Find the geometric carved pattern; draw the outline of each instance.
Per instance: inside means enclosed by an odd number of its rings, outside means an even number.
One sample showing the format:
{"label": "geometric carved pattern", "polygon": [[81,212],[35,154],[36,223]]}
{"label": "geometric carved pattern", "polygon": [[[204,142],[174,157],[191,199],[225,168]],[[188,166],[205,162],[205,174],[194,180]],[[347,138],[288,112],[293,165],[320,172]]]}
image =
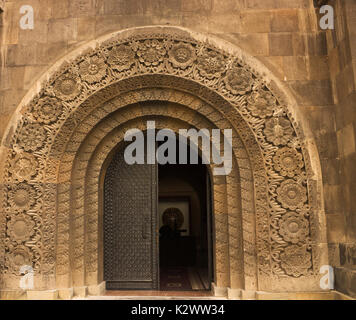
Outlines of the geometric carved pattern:
{"label": "geometric carved pattern", "polygon": [[[248,159],[252,164],[252,178],[255,190],[254,207],[249,209],[255,213],[257,266],[259,276],[286,276],[297,277],[314,274],[318,269],[318,251],[315,247],[316,235],[314,220],[314,190],[310,182],[311,173],[308,155],[300,137],[300,133],[277,89],[268,85],[258,73],[250,67],[240,58],[197,40],[184,33],[173,31],[153,33],[143,31],[126,38],[108,41],[78,57],[64,66],[47,82],[25,110],[13,135],[5,169],[6,187],[0,226],[7,229],[11,224],[3,223],[10,219],[7,213],[15,198],[11,193],[20,183],[48,182],[57,184],[57,195],[70,193],[73,197],[57,204],[42,202],[53,198],[44,194],[42,199],[35,198],[35,203],[29,200],[28,205],[40,208],[35,213],[24,207],[42,231],[27,235],[32,240],[21,245],[0,239],[0,255],[6,255],[3,271],[16,274],[12,260],[15,251],[25,260],[32,256],[37,268],[53,274],[57,263],[57,273],[68,274],[70,249],[68,245],[69,230],[84,228],[84,212],[74,208],[74,220],[69,219],[71,201],[83,198],[84,188],[71,186],[72,164],[76,156],[76,144],[80,145],[86,134],[79,131],[72,137],[73,130],[83,121],[83,117],[88,115],[86,126],[88,132],[106,115],[105,108],[112,113],[118,108],[108,102],[116,95],[131,91],[127,96],[127,104],[137,101],[135,89],[148,87],[151,80],[157,87],[178,88],[202,98],[217,109],[221,116],[212,122],[228,120],[240,136],[247,151]],[[73,252],[82,252],[83,236],[74,239]],[[292,214],[299,214],[302,220],[294,224],[286,222]],[[296,224],[301,228],[296,246],[296,238],[287,234],[296,228]],[[99,117],[91,119],[88,112],[102,106]],[[53,242],[57,235],[57,262],[53,258]],[[82,163],[75,172],[85,172],[86,165]],[[238,162],[239,169],[245,167],[241,158]],[[47,214],[46,207],[52,207],[53,213]],[[242,185],[242,200],[247,199]],[[287,198],[282,192],[289,186]],[[299,262],[292,271],[291,266],[295,261]],[[27,197],[24,193],[16,198]],[[303,257],[304,264],[300,262],[299,257]],[[81,268],[82,263],[74,264]]]}
{"label": "geometric carved pattern", "polygon": [[124,147],[115,156],[107,170],[104,187],[104,278],[111,289],[136,288],[146,288],[157,289],[157,265],[154,264],[157,247],[155,230],[157,222],[156,207],[156,181],[156,165],[128,165],[124,159]]}

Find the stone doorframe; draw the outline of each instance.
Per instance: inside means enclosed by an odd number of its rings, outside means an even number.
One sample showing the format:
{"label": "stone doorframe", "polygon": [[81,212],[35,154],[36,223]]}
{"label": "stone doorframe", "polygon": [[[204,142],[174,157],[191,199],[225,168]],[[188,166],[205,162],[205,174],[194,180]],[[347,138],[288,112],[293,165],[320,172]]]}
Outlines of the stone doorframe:
{"label": "stone doorframe", "polygon": [[19,289],[19,267],[28,263],[35,272],[35,290],[61,290],[73,288],[94,288],[102,282],[101,215],[102,211],[100,182],[109,154],[122,139],[126,129],[135,127],[144,129],[145,121],[154,115],[159,128],[216,128],[233,130],[234,169],[228,177],[213,178],[215,285],[219,288],[236,290],[280,292],[319,291],[319,268],[328,261],[320,166],[318,155],[312,135],[299,113],[297,104],[287,89],[257,60],[247,55],[230,43],[177,27],[156,26],[131,29],[114,33],[85,45],[55,64],[28,94],[16,110],[2,142],[0,163],[2,184],[0,216],[0,290]]}

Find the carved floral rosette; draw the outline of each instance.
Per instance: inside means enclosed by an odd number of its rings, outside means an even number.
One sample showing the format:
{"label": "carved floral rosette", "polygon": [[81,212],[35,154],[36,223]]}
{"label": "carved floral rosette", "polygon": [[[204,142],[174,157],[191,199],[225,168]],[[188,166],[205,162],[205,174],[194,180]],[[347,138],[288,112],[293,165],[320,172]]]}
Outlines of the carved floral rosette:
{"label": "carved floral rosette", "polygon": [[[9,184],[18,184],[38,178],[51,179],[56,176],[56,168],[48,157],[51,146],[57,134],[63,136],[64,140],[78,123],[74,120],[72,126],[62,127],[66,119],[90,96],[101,89],[121,80],[140,75],[157,73],[182,77],[202,85],[224,97],[241,115],[246,122],[246,130],[252,130],[260,149],[252,152],[262,152],[260,167],[255,170],[258,270],[260,274],[268,276],[272,274],[298,277],[315,273],[318,268],[310,243],[314,239],[308,182],[308,165],[303,142],[298,137],[296,126],[281,98],[269,86],[257,72],[232,55],[205,43],[177,34],[147,34],[143,33],[124,40],[112,40],[104,43],[65,65],[47,82],[23,115],[23,119],[16,129],[11,146],[16,146],[16,154],[9,156],[6,167],[5,178]],[[53,256],[56,225],[55,210],[52,205],[52,212],[44,210],[36,213],[46,224],[43,228],[42,236],[36,237],[34,246],[42,258],[39,263],[50,273],[54,273],[55,260]],[[65,271],[69,267],[67,250],[58,243],[57,254],[63,258],[58,268]],[[13,265],[17,261],[29,259],[32,249],[20,247],[17,259],[4,259]],[[43,195],[45,200],[44,208],[51,208],[51,203],[56,197]],[[4,251],[4,244],[1,243],[0,256]],[[65,221],[66,217],[58,217],[58,222]],[[9,188],[4,192],[10,195],[13,190]],[[14,229],[12,221],[6,228]],[[298,265],[294,269],[290,266],[297,261]],[[12,252],[8,254],[12,257],[17,253]],[[45,171],[49,177],[43,177]],[[28,206],[34,205],[30,200]]]}

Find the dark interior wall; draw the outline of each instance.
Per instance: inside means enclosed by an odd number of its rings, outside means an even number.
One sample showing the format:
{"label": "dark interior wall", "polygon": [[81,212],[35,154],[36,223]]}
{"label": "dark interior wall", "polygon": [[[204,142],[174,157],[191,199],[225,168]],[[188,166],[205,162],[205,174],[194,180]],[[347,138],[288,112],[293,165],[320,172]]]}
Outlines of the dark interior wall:
{"label": "dark interior wall", "polygon": [[205,192],[205,168],[203,167],[191,165],[170,165],[166,166],[159,166],[159,197],[188,197],[190,200],[191,222],[190,220],[191,235],[195,237],[200,247],[202,244],[202,217],[206,215]]}
{"label": "dark interior wall", "polygon": [[185,182],[184,180],[178,179],[171,180],[167,179],[163,179],[160,183],[160,189],[159,196],[162,197],[176,198],[177,197],[186,197],[190,199],[190,203],[191,207],[190,208],[191,218],[190,231],[192,236],[199,237],[200,235],[199,222],[201,214],[201,209],[200,204],[199,197],[197,193],[192,186]]}

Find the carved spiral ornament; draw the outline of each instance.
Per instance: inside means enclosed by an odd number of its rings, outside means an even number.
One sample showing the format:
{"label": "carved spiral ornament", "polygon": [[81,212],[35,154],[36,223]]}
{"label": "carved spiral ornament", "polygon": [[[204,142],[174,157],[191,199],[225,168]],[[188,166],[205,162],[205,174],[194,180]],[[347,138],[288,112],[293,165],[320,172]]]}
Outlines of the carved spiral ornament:
{"label": "carved spiral ornament", "polygon": [[290,179],[282,182],[281,186],[277,189],[277,193],[278,195],[277,199],[281,202],[283,207],[288,208],[286,209],[294,210],[303,206],[303,205],[307,199],[306,191],[305,187],[295,181],[295,180]]}
{"label": "carved spiral ornament", "polygon": [[120,45],[118,46],[113,48],[109,51],[108,55],[108,59],[107,61],[111,68],[112,68],[118,71],[122,71],[130,68],[135,62],[135,54],[131,47],[126,45]]}
{"label": "carved spiral ornament", "polygon": [[12,186],[11,187],[10,185],[8,194],[9,202],[10,206],[12,210],[20,212],[29,210],[35,203],[36,192],[34,188],[30,185],[23,183]]}
{"label": "carved spiral ornament", "polygon": [[280,221],[280,233],[287,242],[297,243],[303,241],[308,235],[308,222],[301,214],[293,212],[288,212],[290,213],[285,214]]}
{"label": "carved spiral ornament", "polygon": [[142,43],[139,43],[138,46],[137,54],[139,58],[139,61],[147,66],[155,66],[162,62],[163,62],[166,52],[166,50],[163,43],[155,39],[151,40],[150,38],[150,40],[146,40]]}
{"label": "carved spiral ornament", "polygon": [[203,51],[198,57],[197,67],[199,70],[202,76],[206,77],[210,79],[215,78],[219,78],[226,69],[226,61],[224,57],[220,54],[214,51],[206,50],[201,50]]}
{"label": "carved spiral ornament", "polygon": [[107,65],[105,63],[104,59],[98,56],[94,56],[87,59],[80,64],[79,68],[79,72],[82,79],[92,84],[93,83],[98,82],[105,77],[107,69]]}
{"label": "carved spiral ornament", "polygon": [[291,178],[302,173],[302,169],[304,165],[301,153],[294,149],[286,147],[279,149],[273,159],[274,161],[274,166],[275,170],[279,172],[284,176],[291,177]]}
{"label": "carved spiral ornament", "polygon": [[26,151],[32,152],[36,151],[41,148],[44,144],[44,142],[46,139],[46,131],[44,127],[39,124],[26,124],[28,125],[24,125],[18,137],[18,143],[21,148]]}
{"label": "carved spiral ornament", "polygon": [[305,245],[301,246],[297,245],[293,245],[286,247],[281,255],[281,265],[287,274],[294,277],[299,277],[302,275],[306,274],[308,270],[312,265],[310,252],[307,249]]}
{"label": "carved spiral ornament", "polygon": [[235,67],[232,69],[228,70],[224,79],[225,84],[228,90],[233,94],[237,94],[242,95],[252,90],[252,88],[254,81],[253,76],[251,72],[242,67]]}
{"label": "carved spiral ornament", "polygon": [[13,273],[18,275],[20,272],[20,268],[27,265],[32,265],[32,256],[33,256],[29,248],[23,245],[18,245],[20,246],[13,247],[10,251],[8,255],[6,257],[6,261],[9,267],[9,268]]}
{"label": "carved spiral ornament", "polygon": [[285,118],[277,117],[273,118],[271,118],[266,121],[264,132],[265,135],[267,140],[277,146],[280,145],[284,145],[291,141],[293,137],[293,129],[289,120]]}
{"label": "carved spiral ornament", "polygon": [[169,58],[172,64],[176,67],[180,68],[185,69],[189,66],[192,66],[196,59],[196,50],[192,45],[185,43],[177,43],[179,44],[174,44],[167,54],[169,54]]}
{"label": "carved spiral ornament", "polygon": [[81,85],[80,80],[78,76],[70,72],[67,72],[69,73],[63,75],[55,82],[54,87],[54,91],[57,97],[65,101],[74,100],[81,92]]}
{"label": "carved spiral ornament", "polygon": [[55,122],[62,112],[62,108],[63,108],[60,102],[56,99],[52,97],[45,97],[37,101],[39,102],[35,104],[32,109],[32,114],[35,120],[37,120],[37,121],[45,124],[49,124]]}
{"label": "carved spiral ornament", "polygon": [[23,214],[18,214],[20,215],[12,216],[11,219],[8,224],[8,231],[10,238],[19,243],[30,239],[30,238],[34,232],[33,228],[35,227],[35,223],[31,218],[30,216]]}
{"label": "carved spiral ornament", "polygon": [[[81,143],[85,136],[70,136],[76,127],[87,116],[85,110],[100,108],[105,115],[105,101],[111,99],[116,93],[114,85],[126,80],[144,79],[147,75],[159,75],[167,81],[157,82],[157,86],[176,88],[180,85],[179,78],[204,87],[207,92],[213,92],[230,105],[231,113],[223,116],[233,121],[234,112],[245,121],[239,125],[245,128],[241,135],[251,158],[255,158],[254,178],[257,238],[258,273],[266,276],[273,274],[295,277],[313,274],[318,267],[312,263],[313,249],[307,245],[306,238],[313,235],[311,226],[313,211],[304,216],[295,212],[299,209],[309,210],[308,165],[303,144],[295,130],[296,126],[283,101],[255,70],[244,64],[242,60],[209,44],[173,32],[169,34],[142,33],[128,38],[108,41],[69,62],[58,70],[29,105],[13,135],[12,146],[19,146],[8,156],[5,177],[8,187],[4,188],[7,200],[4,206],[7,213],[9,204],[15,213],[25,212],[37,204],[39,209],[34,214],[43,223],[42,230],[29,247],[26,241],[21,246],[17,244],[32,236],[31,229],[33,219],[25,216],[16,216],[8,220],[6,234],[10,235],[10,244],[6,241],[0,242],[0,256],[4,253],[7,257],[4,270],[15,273],[19,265],[31,260],[35,252],[39,253],[39,264],[46,273],[65,272],[69,265],[68,235],[67,220],[71,211],[70,202],[58,204],[59,208],[55,207],[57,193],[69,192],[70,188],[65,185],[52,186],[59,181],[57,175],[60,162],[69,163],[71,154],[64,155],[64,149]],[[54,183],[42,186],[43,199],[34,196],[35,190],[27,183],[35,179],[44,179]],[[94,99],[100,92],[102,98],[88,104],[88,98]],[[136,91],[131,91],[132,101],[127,98],[128,104],[134,102]],[[57,263],[52,255],[56,245]],[[80,237],[73,242],[85,243]],[[88,130],[96,125],[94,118]],[[278,267],[271,268],[270,260]],[[279,239],[272,237],[275,233],[279,234]],[[292,146],[290,141],[299,142]],[[83,245],[78,245],[78,253]],[[244,133],[252,131],[250,136]],[[99,225],[94,219],[93,225]],[[52,147],[56,140],[56,148]],[[81,108],[82,112],[75,113]],[[279,221],[272,224],[272,220]]]}
{"label": "carved spiral ornament", "polygon": [[38,170],[38,162],[35,156],[31,154],[25,153],[18,153],[11,161],[11,173],[14,180],[19,182],[32,180],[31,179],[37,174]]}

